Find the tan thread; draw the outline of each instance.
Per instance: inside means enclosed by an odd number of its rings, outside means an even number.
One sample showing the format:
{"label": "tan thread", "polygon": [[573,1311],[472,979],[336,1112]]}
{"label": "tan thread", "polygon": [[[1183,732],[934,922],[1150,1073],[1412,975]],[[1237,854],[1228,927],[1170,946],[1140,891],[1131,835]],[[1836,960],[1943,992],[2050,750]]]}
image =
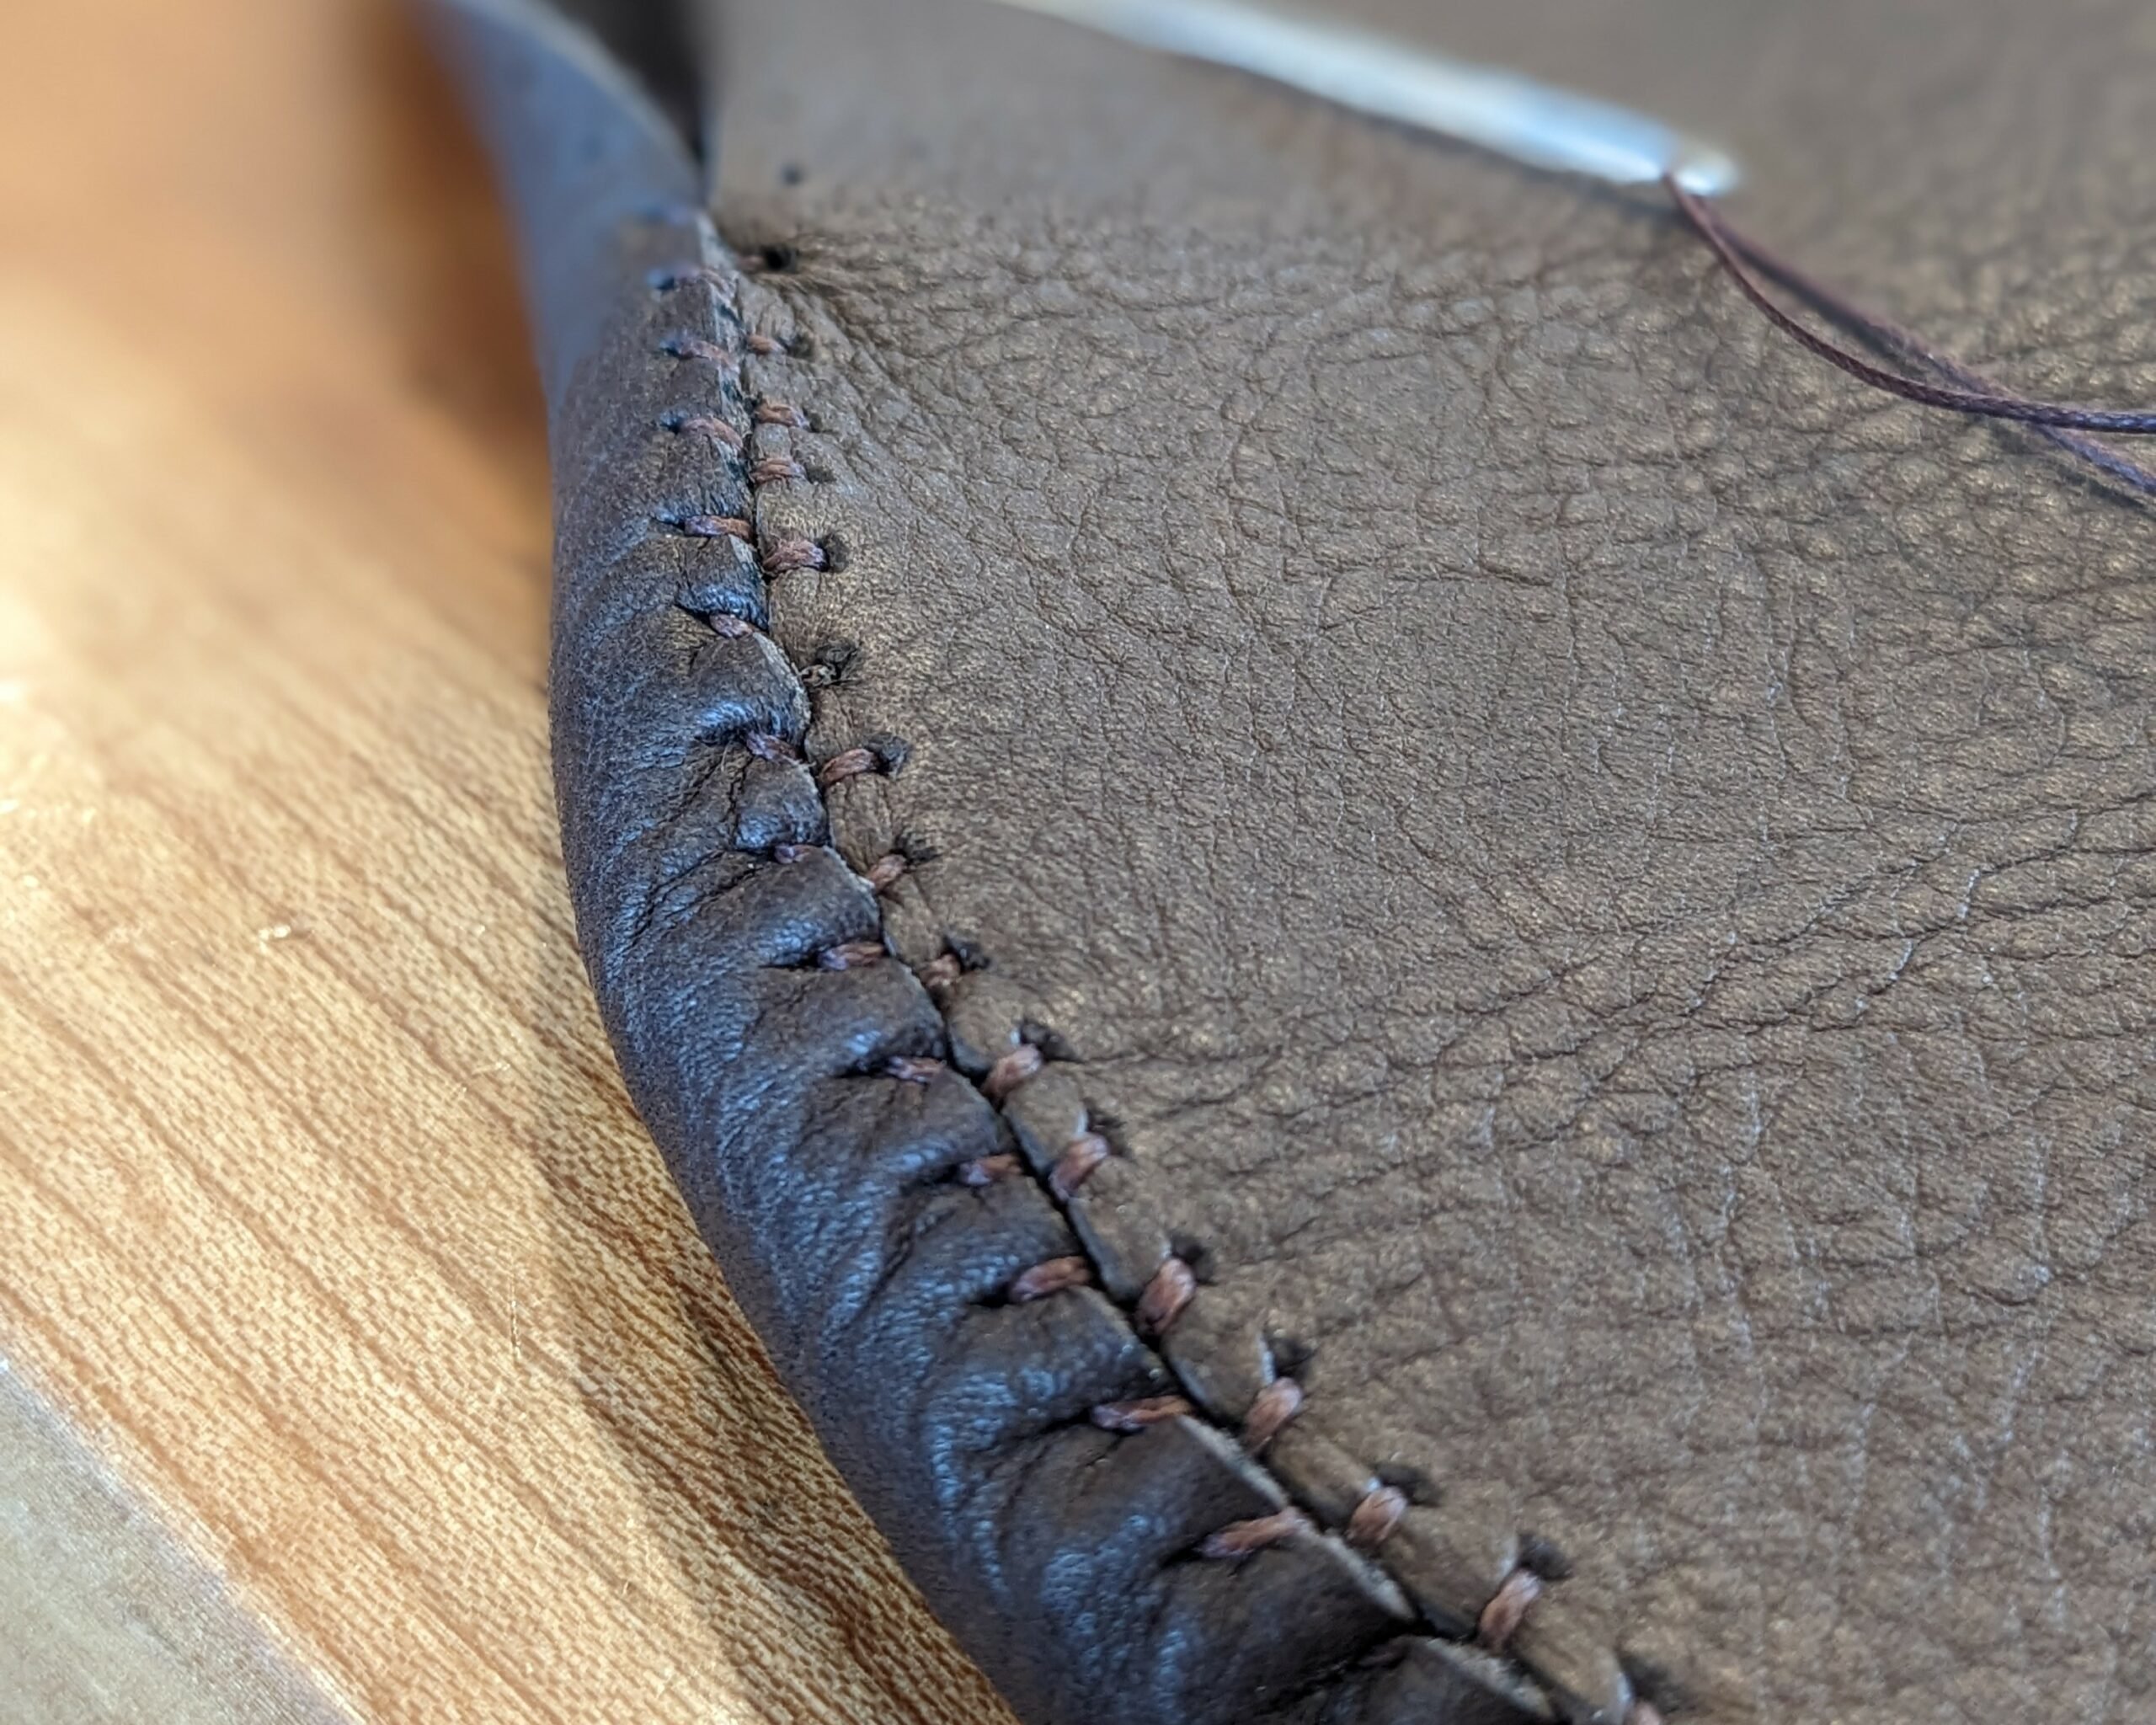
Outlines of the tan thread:
{"label": "tan thread", "polygon": [[1198,1290],[1196,1278],[1189,1265],[1178,1257],[1170,1256],[1159,1266],[1140,1296],[1133,1315],[1140,1335],[1149,1340],[1157,1340],[1165,1336],[1192,1301]]}
{"label": "tan thread", "polygon": [[1530,1569],[1516,1567],[1506,1578],[1479,1616],[1476,1632],[1478,1640],[1492,1652],[1505,1653],[1545,1590],[1544,1579]]}
{"label": "tan thread", "polygon": [[1304,1392],[1294,1378],[1279,1376],[1259,1391],[1246,1417],[1244,1430],[1245,1448],[1253,1455],[1260,1454],[1300,1411],[1304,1404]]}
{"label": "tan thread", "polygon": [[1197,1412],[1193,1403],[1182,1396],[1171,1394],[1142,1399],[1096,1406],[1090,1414],[1093,1423],[1105,1429],[1123,1434],[1133,1434],[1174,1419],[1193,1416]]}
{"label": "tan thread", "polygon": [[1012,1154],[1002,1153],[968,1162],[959,1167],[957,1177],[961,1184],[975,1188],[984,1188],[995,1184],[1016,1174],[1021,1168],[1020,1159]]}
{"label": "tan thread", "polygon": [[1347,1525],[1344,1535],[1350,1545],[1367,1553],[1374,1551],[1398,1530],[1410,1505],[1406,1494],[1396,1487],[1380,1485],[1370,1490],[1358,1503]]}
{"label": "tan thread", "polygon": [[873,865],[862,877],[874,892],[880,894],[889,891],[909,871],[909,860],[904,855],[894,852],[887,854]]}
{"label": "tan thread", "polygon": [[1112,1148],[1105,1137],[1097,1133],[1086,1133],[1072,1140],[1055,1162],[1049,1175],[1049,1187],[1058,1199],[1066,1204],[1092,1175],[1113,1156]]}
{"label": "tan thread", "polygon": [[1030,1044],[1022,1044],[999,1058],[982,1081],[981,1088],[991,1102],[1000,1103],[1021,1085],[1041,1071],[1044,1063],[1039,1049]]}
{"label": "tan thread", "polygon": [[1291,1506],[1260,1518],[1233,1523],[1208,1536],[1199,1547],[1203,1556],[1217,1560],[1241,1561],[1300,1534],[1314,1531],[1314,1525],[1305,1513]]}
{"label": "tan thread", "polygon": [[1009,1284],[1006,1295],[1014,1305],[1029,1303],[1072,1290],[1091,1285],[1094,1277],[1090,1262],[1080,1256],[1065,1256],[1044,1261],[1026,1270]]}

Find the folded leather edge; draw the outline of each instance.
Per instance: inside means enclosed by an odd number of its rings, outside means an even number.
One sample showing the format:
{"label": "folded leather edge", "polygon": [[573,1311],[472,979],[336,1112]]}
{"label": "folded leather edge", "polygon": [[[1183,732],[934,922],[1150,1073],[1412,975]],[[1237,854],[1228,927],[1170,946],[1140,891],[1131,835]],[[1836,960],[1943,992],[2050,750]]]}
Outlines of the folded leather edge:
{"label": "folded leather edge", "polygon": [[[1250,1720],[1507,1725],[1558,1712],[1581,1725],[1652,1718],[1614,1652],[1545,1623],[1518,1641],[1543,1578],[1514,1567],[1478,1610],[1433,1612],[1364,1552],[1373,1501],[1393,1534],[1410,1514],[1445,1535],[1398,1489],[1293,1493],[1253,1455],[1278,1429],[1203,1412],[1205,1361],[1160,1345],[1159,1293],[1107,1264],[1074,1204],[1065,1156],[1090,1133],[1075,1087],[1055,1083],[1053,1039],[1012,1016],[1006,993],[948,953],[911,970],[890,953],[920,947],[887,926],[908,867],[902,847],[850,866],[834,846],[828,798],[899,767],[899,751],[874,740],[808,758],[814,682],[835,681],[838,660],[797,633],[771,585],[840,561],[762,505],[766,486],[800,476],[784,441],[809,414],[751,388],[750,366],[787,352],[783,308],[749,286],[697,201],[701,175],[676,129],[594,39],[539,0],[427,0],[488,136],[517,216],[549,408],[558,528],[552,707],[558,788],[581,943],[630,1086],[706,1236],[830,1450],[940,1615],[1028,1718],[1045,1722]],[[1498,1635],[1517,1661],[1474,1648],[1497,1611]]]}

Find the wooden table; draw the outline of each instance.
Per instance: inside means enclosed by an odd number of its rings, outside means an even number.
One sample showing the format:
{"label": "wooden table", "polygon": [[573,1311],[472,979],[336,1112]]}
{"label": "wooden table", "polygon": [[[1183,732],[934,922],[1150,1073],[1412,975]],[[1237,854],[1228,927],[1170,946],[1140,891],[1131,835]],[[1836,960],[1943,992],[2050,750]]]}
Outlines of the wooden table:
{"label": "wooden table", "polygon": [[549,795],[542,702],[547,514],[542,431],[501,227],[480,164],[408,22],[381,0],[75,0],[0,7],[0,1713],[7,1725],[253,1725],[253,1721],[889,1722],[987,1725],[1007,1716],[915,1599],[771,1377],[625,1100],[574,954]]}

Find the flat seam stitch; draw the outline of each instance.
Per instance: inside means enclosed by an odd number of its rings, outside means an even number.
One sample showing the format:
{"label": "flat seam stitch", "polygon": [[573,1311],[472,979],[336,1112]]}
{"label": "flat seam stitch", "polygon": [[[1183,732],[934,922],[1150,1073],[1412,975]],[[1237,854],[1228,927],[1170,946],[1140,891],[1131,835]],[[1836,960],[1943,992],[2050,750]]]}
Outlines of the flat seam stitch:
{"label": "flat seam stitch", "polygon": [[[771,348],[756,348],[748,333],[746,314],[739,300],[739,287],[748,272],[728,246],[707,211],[696,208],[678,210],[677,217],[694,228],[702,263],[714,273],[708,285],[721,292],[719,276],[731,280],[730,299],[739,329],[728,329],[723,320],[713,318],[713,330],[719,344],[734,343],[742,351],[734,354],[735,380],[739,378],[739,365],[750,351],[771,352]],[[752,529],[752,548],[764,541],[761,488],[753,477],[756,463],[745,443],[739,449],[729,446],[718,453],[738,468]],[[1071,1214],[1072,1198],[1059,1191],[1052,1177],[1028,1169],[1028,1176],[1071,1234],[1096,1285],[1100,1285],[1101,1266],[1091,1259]],[[1345,1529],[1329,1528],[1315,1514],[1307,1514],[1301,1525],[1322,1537],[1342,1541],[1412,1605],[1415,1595],[1377,1553],[1345,1541]],[[1543,1678],[1501,1645],[1492,1648],[1553,1716],[1563,1712]],[[1398,1633],[1449,1646],[1471,1648],[1486,1645],[1475,1635],[1449,1635],[1429,1621],[1418,1606],[1415,1607],[1417,1621],[1402,1626]],[[990,1087],[1000,1067],[978,1079],[953,1065],[947,1068],[979,1096],[1006,1130],[1011,1130],[1003,1099],[1017,1084],[1000,1093]],[[1485,1607],[1477,1629],[1486,1628],[1492,1612],[1512,1610],[1515,1601],[1514,1582],[1526,1577],[1536,1594],[1540,1591],[1540,1580],[1530,1569],[1518,1564]],[[1118,1302],[1105,1301],[1142,1347],[1155,1357],[1170,1381],[1181,1381],[1181,1375],[1157,1351],[1158,1335],[1149,1336]],[[1240,1445],[1246,1460],[1301,1516],[1306,1507],[1303,1498],[1254,1452]],[[1638,1694],[1636,1685],[1627,1712],[1611,1725],[1660,1725],[1661,1712]],[[1239,1434],[1231,1424],[1193,1403],[1185,1402],[1179,1411],[1233,1441]],[[818,778],[816,789],[829,833],[836,837],[829,793],[835,786]],[[954,1041],[947,1008],[928,991],[947,1046]],[[780,655],[805,700],[811,694],[798,667],[782,650]],[[888,919],[881,895],[878,895],[878,932],[886,928]],[[757,403],[744,389],[752,430],[756,422]],[[1613,1646],[1609,1650],[1633,1685],[1630,1666]],[[778,608],[776,593],[766,602],[774,620]],[[883,793],[887,816],[894,816],[888,789]],[[1275,1518],[1267,1517],[1239,1526],[1256,1527]],[[1532,1595],[1518,1610],[1522,1620]],[[1211,1555],[1233,1555],[1224,1550]]]}

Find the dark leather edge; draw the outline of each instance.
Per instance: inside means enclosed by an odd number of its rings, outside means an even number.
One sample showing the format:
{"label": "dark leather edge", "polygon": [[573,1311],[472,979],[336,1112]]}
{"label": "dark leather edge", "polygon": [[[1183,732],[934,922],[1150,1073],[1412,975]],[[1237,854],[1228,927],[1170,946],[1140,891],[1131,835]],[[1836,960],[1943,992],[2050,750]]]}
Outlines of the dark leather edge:
{"label": "dark leather edge", "polygon": [[[700,209],[698,170],[679,131],[592,35],[538,0],[428,0],[515,206],[549,410],[558,530],[552,701],[558,793],[581,944],[632,1093],[739,1298],[833,1456],[938,1613],[1029,1720],[1508,1725],[1554,1713],[1612,1725],[1634,1707],[1630,1684],[1545,1683],[1465,1643],[1474,1625],[1419,1616],[1390,1576],[1299,1509],[1222,1422],[1186,1415],[1118,1434],[1095,1423],[1097,1407],[1178,1393],[1185,1386],[1097,1284],[1017,1300],[1012,1287],[1033,1266],[1089,1256],[1046,1182],[1038,1118],[1064,1092],[1027,1083],[1025,1118],[1011,1118],[1007,1058],[1033,1045],[992,991],[960,979],[940,1003],[905,964],[847,957],[887,933],[879,890],[835,849],[825,793],[832,783],[897,766],[889,751],[806,758],[813,699],[800,672],[819,644],[796,638],[772,580],[816,556],[760,518],[749,455],[760,406],[740,375],[751,348],[738,268]],[[1253,1556],[1206,1556],[1216,1535],[1254,1522],[1273,1529]],[[723,528],[755,522],[750,544]]]}

